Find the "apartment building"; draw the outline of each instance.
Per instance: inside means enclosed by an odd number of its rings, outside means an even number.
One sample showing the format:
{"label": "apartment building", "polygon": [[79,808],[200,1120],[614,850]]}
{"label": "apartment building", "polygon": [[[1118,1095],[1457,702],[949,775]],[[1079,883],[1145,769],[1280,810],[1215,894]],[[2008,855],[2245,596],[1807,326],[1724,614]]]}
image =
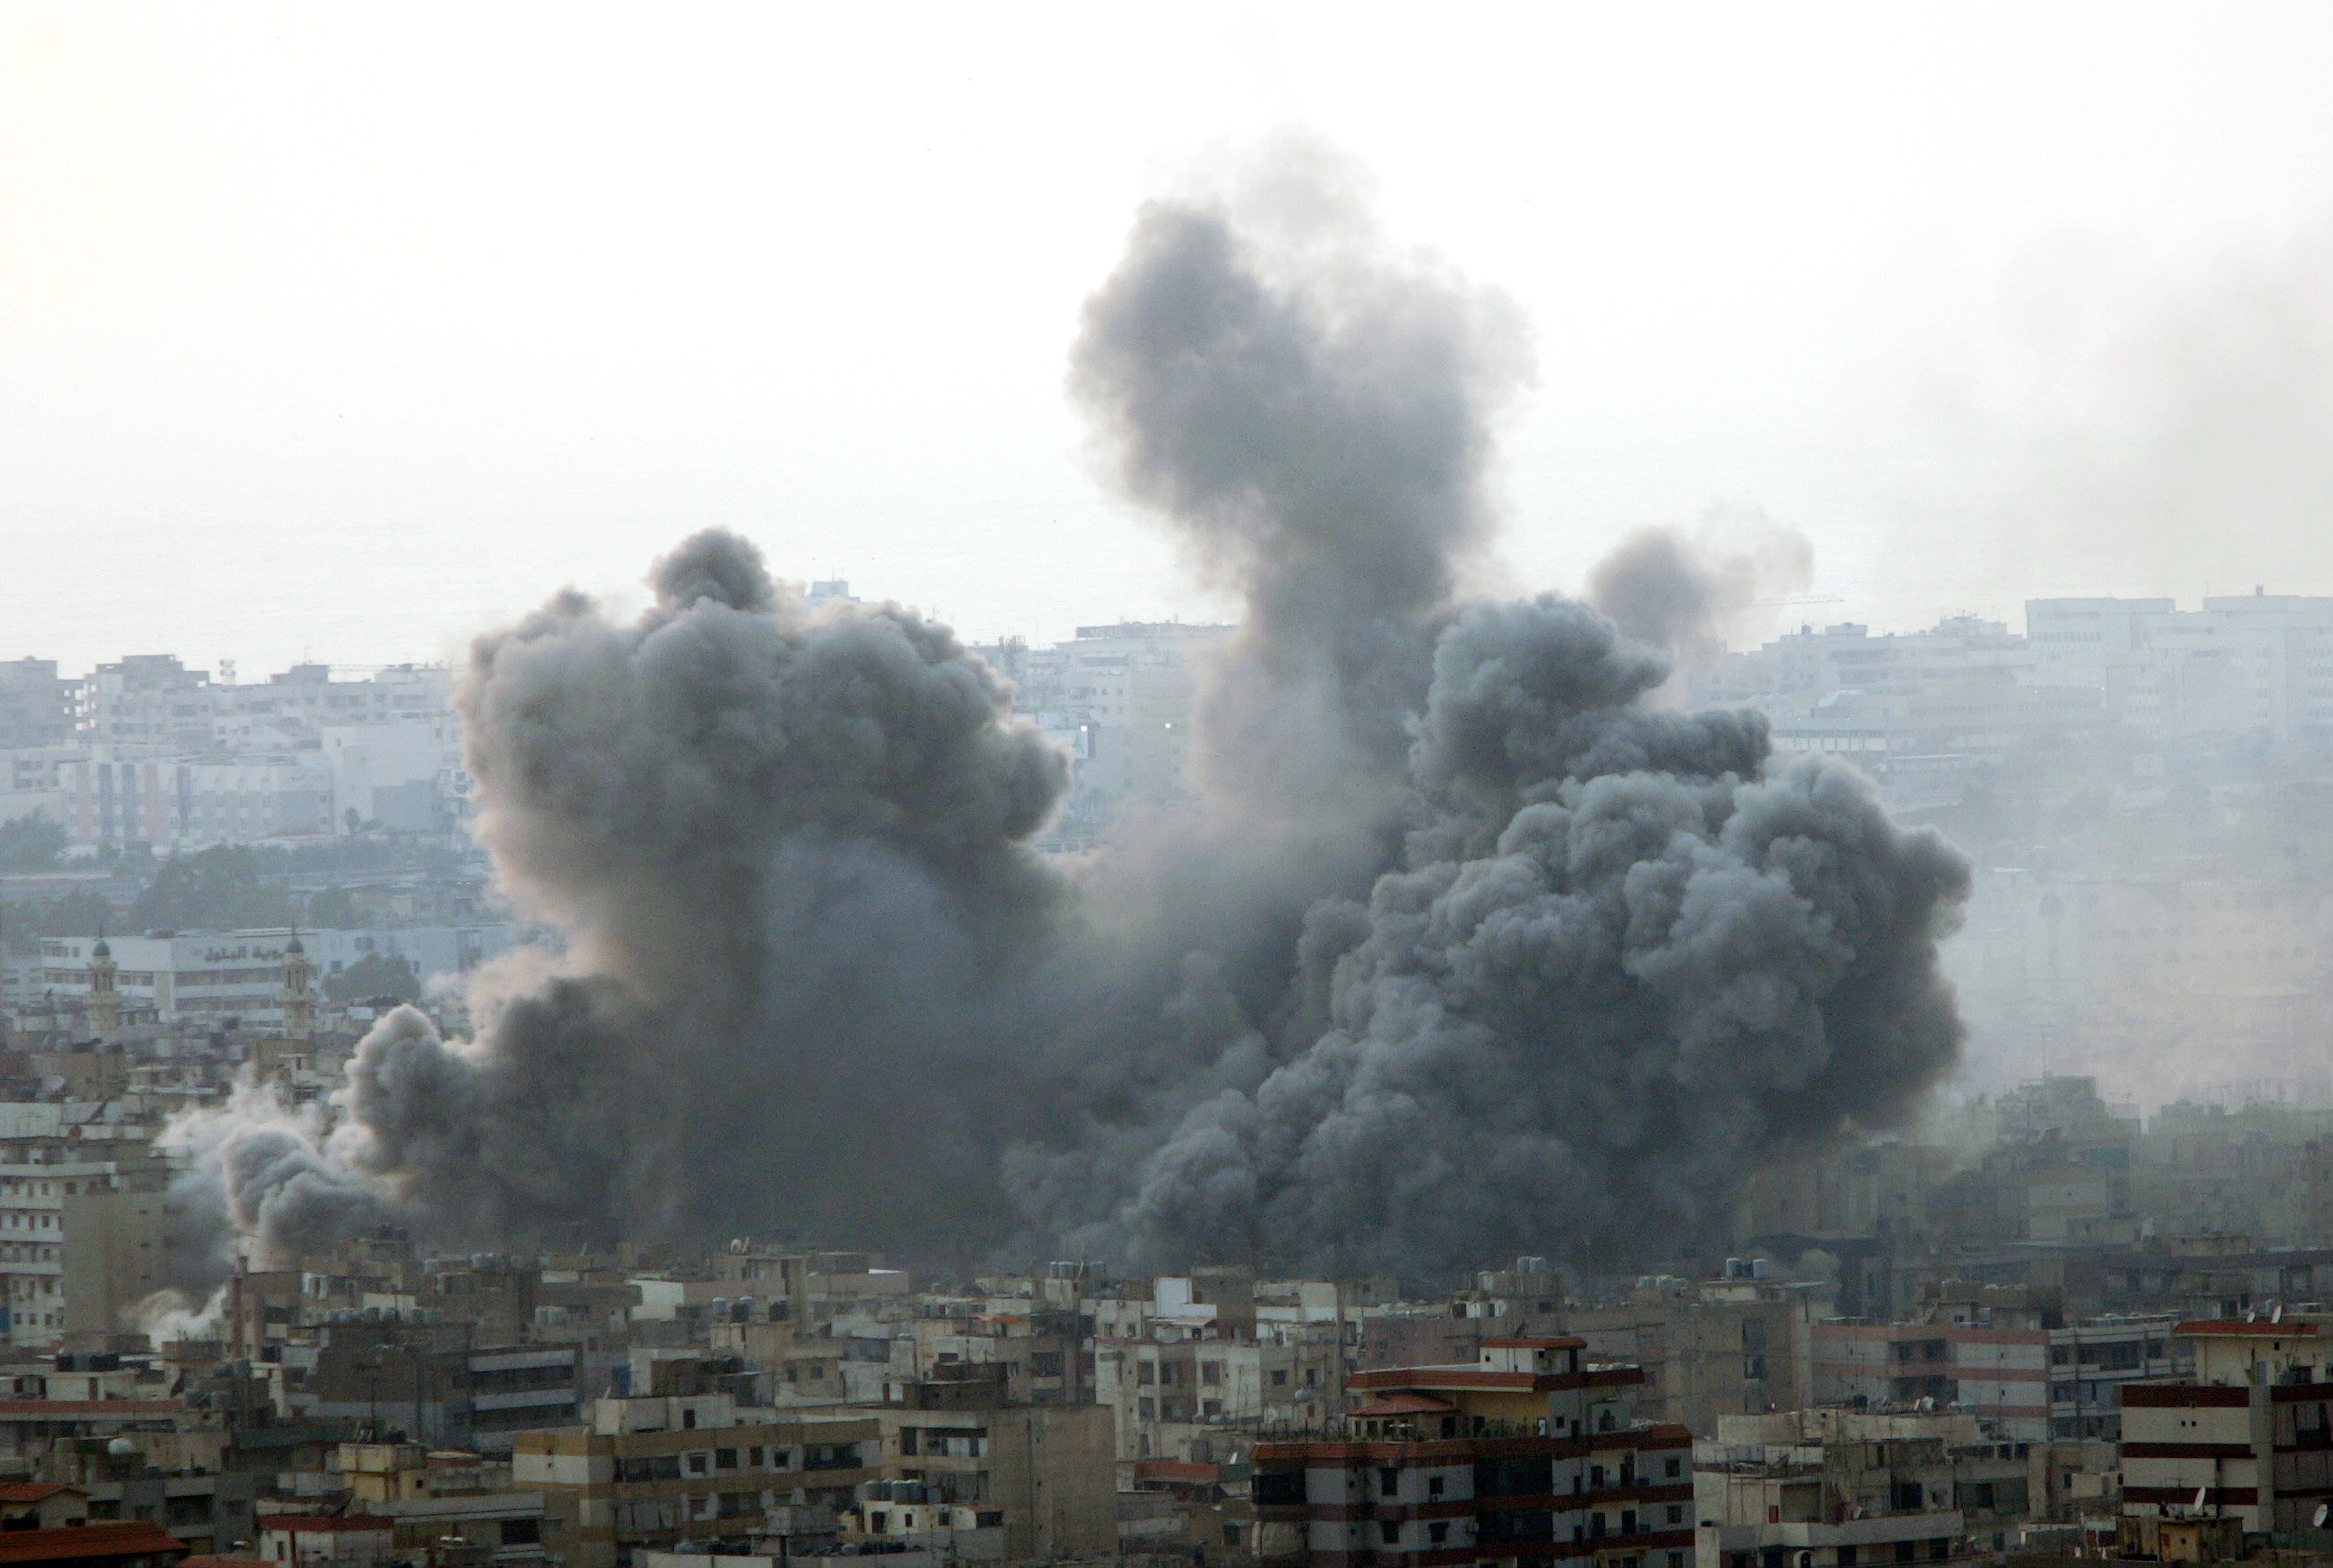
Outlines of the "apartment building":
{"label": "apartment building", "polygon": [[2119,1544],[2122,1554],[2164,1557],[2197,1553],[2232,1556],[2245,1536],[2287,1540],[2313,1526],[2317,1511],[2333,1492],[2333,1318],[2278,1313],[2253,1319],[2188,1321],[2174,1331],[2194,1348],[2192,1371],[2124,1386]]}
{"label": "apartment building", "polygon": [[1417,1564],[1568,1563],[1606,1568],[1685,1568],[1694,1543],[1691,1436],[1681,1427],[1637,1425],[1630,1406],[1639,1369],[1589,1363],[1577,1337],[1515,1337],[1485,1342],[1474,1364],[1376,1370],[1351,1374],[1349,1388],[1360,1403],[1315,1437],[1258,1442],[1253,1452],[1253,1557],[1268,1568],[1364,1563]]}
{"label": "apartment building", "polygon": [[[53,746],[70,739],[75,727],[79,682],[61,677],[54,660],[26,658],[0,661],[0,750]],[[0,794],[5,791],[5,781],[0,781]]]}
{"label": "apartment building", "polygon": [[2169,738],[2207,734],[2253,735],[2283,746],[2333,744],[2333,598],[2256,593],[2204,598],[2195,611],[2180,611],[2170,599],[2077,599],[2037,601],[2027,603],[2028,638],[2039,679],[2100,690],[2116,717],[2132,727]]}
{"label": "apartment building", "polygon": [[1347,1355],[1332,1323],[1244,1341],[1219,1336],[1104,1342],[1095,1352],[1097,1401],[1112,1411],[1119,1460],[1198,1458],[1195,1449],[1228,1427],[1260,1425],[1267,1429],[1315,1425],[1339,1409]]}
{"label": "apartment building", "polygon": [[47,1348],[67,1332],[117,1330],[121,1311],[165,1284],[169,1217],[159,1163],[148,1144],[126,1140],[83,1140],[70,1136],[56,1104],[10,1106],[0,1122],[0,1334],[9,1345]]}
{"label": "apartment building", "polygon": [[1840,1403],[1875,1409],[1916,1406],[1968,1412],[2002,1438],[2031,1444],[2054,1438],[2112,1439],[2118,1435],[2123,1390],[2139,1380],[2175,1376],[2192,1363],[2168,1317],[2110,1318],[2043,1326],[2044,1313],[2034,1309],[2001,1313],[2002,1322],[1940,1321],[1891,1324],[1819,1322],[1810,1328],[1813,1398],[1821,1404]]}
{"label": "apartment building", "polygon": [[582,1391],[579,1349],[573,1344],[479,1343],[478,1326],[432,1309],[389,1318],[341,1308],[318,1330],[315,1343],[284,1350],[287,1404],[309,1419],[353,1423],[377,1437],[397,1431],[427,1443],[464,1445],[488,1453],[508,1453],[517,1435],[530,1429],[566,1425],[578,1414]]}
{"label": "apartment building", "polygon": [[817,1407],[830,1416],[871,1419],[879,1436],[882,1480],[924,1483],[939,1503],[1001,1513],[1009,1560],[1094,1558],[1116,1549],[1114,1428],[1110,1411],[1099,1405],[1027,1402],[1012,1397],[1003,1367],[966,1363],[952,1365],[926,1379],[892,1380],[880,1402]]}
{"label": "apartment building", "polygon": [[1697,1562],[1704,1568],[1767,1568],[1781,1561],[1811,1568],[1867,1568],[1879,1564],[1966,1562],[2000,1552],[2031,1511],[2032,1445],[1989,1438],[1973,1415],[1945,1412],[1883,1413],[1823,1407],[1770,1415],[1721,1418],[1718,1438],[1697,1452],[1695,1472]]}
{"label": "apartment building", "polygon": [[879,1424],[864,1416],[800,1415],[741,1406],[730,1392],[603,1398],[593,1402],[586,1425],[518,1432],[514,1438],[511,1472],[515,1488],[542,1493],[547,1549],[570,1568],[614,1568],[637,1551],[739,1535],[763,1529],[773,1510],[798,1505],[839,1509],[850,1507],[860,1484],[878,1477]]}

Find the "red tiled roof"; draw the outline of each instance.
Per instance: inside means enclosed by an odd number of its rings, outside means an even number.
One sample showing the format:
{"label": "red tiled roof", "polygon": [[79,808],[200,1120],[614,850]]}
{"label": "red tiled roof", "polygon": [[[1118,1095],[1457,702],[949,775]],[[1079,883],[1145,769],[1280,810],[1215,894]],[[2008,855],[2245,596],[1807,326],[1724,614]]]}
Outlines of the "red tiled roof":
{"label": "red tiled roof", "polygon": [[1218,1468],[1215,1464],[1154,1458],[1137,1460],[1135,1472],[1138,1478],[1207,1482],[1218,1479]]}
{"label": "red tiled roof", "polygon": [[146,1520],[43,1529],[0,1532],[0,1563],[18,1564],[166,1553],[183,1557],[187,1545]]}
{"label": "red tiled roof", "polygon": [[0,1504],[38,1503],[62,1492],[77,1489],[66,1487],[61,1485],[14,1481],[0,1481]]}
{"label": "red tiled roof", "polygon": [[2175,1335],[2271,1338],[2295,1338],[2314,1336],[2319,1330],[2314,1321],[2300,1320],[2282,1323],[2236,1319],[2185,1320],[2176,1324],[2172,1331]]}
{"label": "red tiled roof", "polygon": [[212,1554],[195,1554],[183,1559],[177,1568],[281,1568],[281,1565],[262,1558]]}
{"label": "red tiled roof", "polygon": [[394,1531],[395,1520],[387,1516],[355,1515],[259,1515],[255,1522],[258,1528],[299,1533],[318,1533]]}
{"label": "red tiled roof", "polygon": [[12,1418],[130,1417],[180,1415],[186,1409],[181,1400],[114,1399],[90,1400],[0,1400],[0,1420]]}
{"label": "red tiled roof", "polygon": [[1485,1339],[1480,1342],[1483,1348],[1519,1349],[1583,1349],[1587,1345],[1584,1339],[1568,1336],[1556,1337],[1496,1337]]}

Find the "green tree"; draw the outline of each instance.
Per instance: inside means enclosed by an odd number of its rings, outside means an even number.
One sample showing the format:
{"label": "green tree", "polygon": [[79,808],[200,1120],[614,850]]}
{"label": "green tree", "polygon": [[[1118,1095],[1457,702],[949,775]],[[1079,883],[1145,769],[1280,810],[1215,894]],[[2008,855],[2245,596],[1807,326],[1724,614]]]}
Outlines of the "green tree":
{"label": "green tree", "polygon": [[322,990],[330,1002],[341,1005],[388,997],[402,1002],[418,1001],[422,992],[416,969],[409,960],[374,952],[338,974],[324,978]]}
{"label": "green tree", "polygon": [[107,899],[93,891],[81,889],[51,901],[38,909],[37,923],[39,934],[44,937],[92,937],[109,921],[119,927]]}
{"label": "green tree", "polygon": [[364,923],[360,916],[353,896],[347,888],[331,887],[322,890],[310,899],[306,919],[309,925],[322,929],[349,929],[360,927]]}
{"label": "green tree", "polygon": [[68,846],[69,839],[62,827],[37,813],[0,822],[0,871],[35,871],[54,868]]}
{"label": "green tree", "polygon": [[130,914],[130,924],[137,928],[214,929],[288,925],[293,914],[290,897],[283,886],[261,880],[259,857],[246,847],[220,845],[189,856],[175,856],[164,862],[153,880],[134,902]]}

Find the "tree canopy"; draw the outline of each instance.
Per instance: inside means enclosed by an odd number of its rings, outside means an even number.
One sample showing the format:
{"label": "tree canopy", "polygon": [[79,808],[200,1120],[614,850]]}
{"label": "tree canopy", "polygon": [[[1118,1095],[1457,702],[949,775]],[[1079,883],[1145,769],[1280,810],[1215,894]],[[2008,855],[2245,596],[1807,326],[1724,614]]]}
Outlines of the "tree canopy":
{"label": "tree canopy", "polygon": [[375,952],[360,960],[339,974],[325,977],[322,987],[328,1001],[342,1005],[389,996],[401,1002],[418,1001],[421,994],[418,976],[409,960]]}
{"label": "tree canopy", "polygon": [[70,841],[62,826],[36,813],[0,822],[0,871],[34,871],[53,869],[62,857]]}
{"label": "tree canopy", "polygon": [[222,845],[166,861],[130,910],[130,925],[139,929],[224,929],[290,924],[293,912],[289,894],[282,885],[261,880],[259,857],[247,847]]}

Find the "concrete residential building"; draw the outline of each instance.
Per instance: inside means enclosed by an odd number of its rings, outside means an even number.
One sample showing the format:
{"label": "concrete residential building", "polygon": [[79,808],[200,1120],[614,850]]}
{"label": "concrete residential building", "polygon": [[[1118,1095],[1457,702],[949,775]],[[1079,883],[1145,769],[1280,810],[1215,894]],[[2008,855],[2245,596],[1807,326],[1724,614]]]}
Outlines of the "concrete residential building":
{"label": "concrete residential building", "polygon": [[2326,1317],[2276,1314],[2259,1320],[2202,1320],[2179,1323],[2175,1332],[2194,1343],[2194,1371],[2184,1377],[2124,1386],[2119,1548],[2125,1555],[2200,1560],[2235,1555],[2246,1538],[2288,1539],[2312,1526],[2316,1508],[2333,1497],[2333,1348]]}
{"label": "concrete residential building", "polygon": [[2255,594],[2204,598],[2198,610],[2183,611],[2169,599],[2072,599],[2028,601],[2027,627],[2037,679],[2102,692],[2114,717],[2132,728],[2168,739],[2213,734],[2255,736],[2279,746],[2322,749],[2333,743],[2333,598]]}
{"label": "concrete residential building", "polygon": [[1810,1327],[1814,1398],[1822,1404],[1846,1404],[1875,1409],[1908,1407],[1923,1400],[1982,1419],[2002,1437],[2030,1443],[2054,1438],[2115,1438],[2118,1430],[2120,1390],[2142,1380],[2176,1375],[2190,1364],[2184,1344],[2174,1338],[2172,1319],[2152,1318],[2094,1320],[2069,1326],[1938,1322],[1874,1325],[1831,1322]]}
{"label": "concrete residential building", "polygon": [[612,1568],[636,1551],[760,1532],[769,1525],[772,1511],[798,1505],[836,1509],[850,1507],[861,1483],[876,1478],[880,1429],[870,1418],[795,1415],[741,1407],[729,1393],[604,1398],[594,1402],[587,1426],[518,1432],[512,1455],[514,1486],[543,1494],[547,1548],[571,1568]]}
{"label": "concrete residential building", "polygon": [[1000,1511],[1009,1560],[1017,1561],[1106,1556],[1115,1548],[1114,1423],[1109,1410],[1099,1405],[1026,1402],[1007,1392],[1006,1368],[965,1363],[938,1377],[892,1380],[881,1403],[816,1407],[831,1415],[870,1419],[878,1424],[884,1480],[925,1483],[937,1502]]}
{"label": "concrete residential building", "polygon": [[2032,1446],[1987,1437],[1973,1417],[1961,1413],[1884,1413],[1825,1408],[1765,1415],[1721,1418],[1718,1438],[1697,1450],[1695,1478],[1697,1562],[1704,1568],[1771,1568],[1778,1563],[1828,1568],[1966,1561],[2000,1551],[2031,1510]]}
{"label": "concrete residential building", "polygon": [[[76,726],[79,681],[61,678],[54,660],[26,658],[0,661],[0,751],[55,746],[70,740]],[[0,779],[0,793],[5,793],[6,782]]]}
{"label": "concrete residential building", "polygon": [[1349,1385],[1359,1404],[1317,1438],[1259,1441],[1253,1452],[1254,1560],[1273,1568],[1348,1563],[1573,1563],[1608,1568],[1685,1568],[1693,1546],[1691,1437],[1682,1427],[1635,1425],[1627,1400],[1642,1376],[1637,1368],[1586,1363],[1579,1338],[1513,1338],[1485,1342],[1475,1365],[1375,1370],[1353,1374]]}

